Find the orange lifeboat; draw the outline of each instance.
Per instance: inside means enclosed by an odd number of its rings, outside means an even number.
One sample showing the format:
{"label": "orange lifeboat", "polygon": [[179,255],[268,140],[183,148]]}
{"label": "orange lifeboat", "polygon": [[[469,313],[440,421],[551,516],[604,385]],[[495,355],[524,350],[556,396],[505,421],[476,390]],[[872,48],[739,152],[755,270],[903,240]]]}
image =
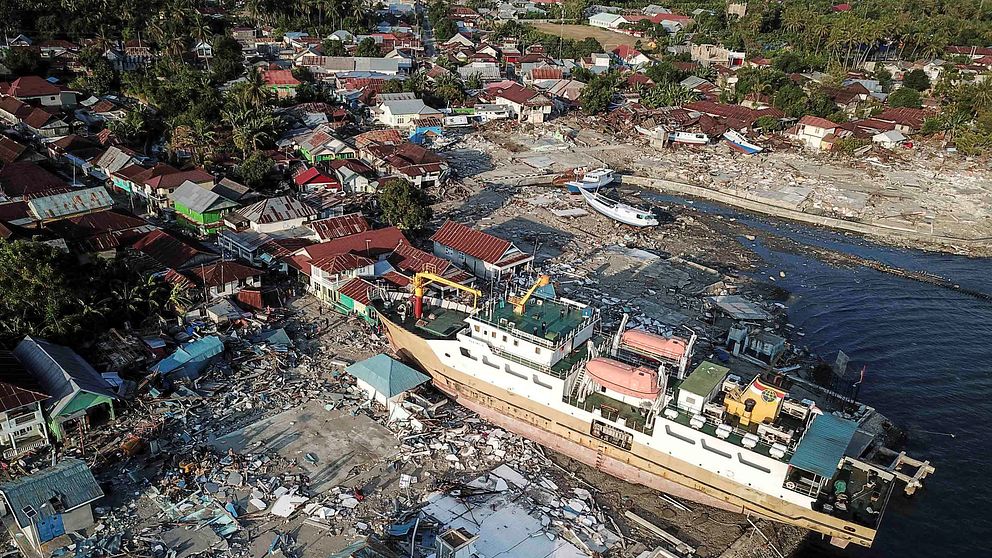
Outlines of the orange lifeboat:
{"label": "orange lifeboat", "polygon": [[669,338],[643,331],[631,329],[624,332],[621,339],[623,345],[640,354],[658,359],[663,359],[678,362],[683,358],[688,348],[688,341],[679,337],[673,337]]}
{"label": "orange lifeboat", "polygon": [[658,384],[658,371],[643,367],[636,367],[611,359],[601,357],[592,359],[585,365],[586,371],[598,385],[628,396],[646,399],[655,399],[660,393],[661,389]]}

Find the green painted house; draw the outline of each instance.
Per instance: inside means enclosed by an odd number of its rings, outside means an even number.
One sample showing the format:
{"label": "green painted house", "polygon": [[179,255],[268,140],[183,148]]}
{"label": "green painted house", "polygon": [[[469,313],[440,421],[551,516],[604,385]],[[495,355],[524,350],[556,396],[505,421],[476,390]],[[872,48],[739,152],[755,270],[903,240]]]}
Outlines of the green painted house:
{"label": "green painted house", "polygon": [[87,428],[92,415],[104,409],[112,420],[115,416],[113,403],[117,396],[108,382],[88,363],[70,348],[27,336],[13,350],[15,356],[50,397],[42,405],[48,420],[49,430],[58,441],[66,437],[66,431]]}
{"label": "green painted house", "polygon": [[322,162],[332,161],[338,159],[347,159],[356,158],[357,154],[356,149],[338,138],[328,126],[320,125],[300,140],[298,144],[300,154],[312,165]]}
{"label": "green painted house", "polygon": [[223,218],[238,208],[239,204],[211,190],[190,181],[186,181],[171,194],[172,205],[175,211],[178,224],[203,236],[212,235],[224,227]]}

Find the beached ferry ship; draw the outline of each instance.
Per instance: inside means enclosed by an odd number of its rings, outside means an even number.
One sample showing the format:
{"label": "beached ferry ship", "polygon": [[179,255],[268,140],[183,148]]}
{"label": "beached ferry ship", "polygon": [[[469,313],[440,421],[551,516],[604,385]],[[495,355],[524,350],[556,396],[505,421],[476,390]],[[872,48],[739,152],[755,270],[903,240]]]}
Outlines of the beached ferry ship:
{"label": "beached ferry ship", "polygon": [[[791,399],[781,380],[774,377],[741,378],[726,367],[706,361],[691,367],[694,338],[668,338],[638,330],[603,332],[597,308],[558,296],[545,275],[524,294],[495,298],[478,307],[424,295],[427,282],[468,290],[477,301],[481,293],[424,273],[417,276],[415,296],[378,289],[371,297],[387,337],[400,356],[427,371],[439,389],[493,423],[617,477],[718,508],[753,514],[819,532],[836,544],[872,545],[884,509],[899,480],[912,492],[932,467],[900,455],[893,467],[880,467],[860,458],[872,440],[852,421],[822,412],[813,401]],[[921,468],[914,478],[898,470],[906,461]]]}

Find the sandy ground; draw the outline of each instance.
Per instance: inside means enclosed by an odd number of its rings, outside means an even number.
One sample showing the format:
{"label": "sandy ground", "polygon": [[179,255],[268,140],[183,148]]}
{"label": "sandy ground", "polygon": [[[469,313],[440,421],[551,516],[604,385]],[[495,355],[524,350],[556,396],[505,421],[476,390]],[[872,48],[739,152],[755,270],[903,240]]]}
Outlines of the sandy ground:
{"label": "sandy ground", "polygon": [[564,25],[544,22],[531,24],[542,32],[557,36],[580,41],[589,37],[596,39],[602,45],[606,51],[610,51],[622,44],[633,46],[638,39],[632,36],[586,25]]}
{"label": "sandy ground", "polygon": [[[875,227],[881,240],[900,245],[907,243],[888,231],[914,234],[921,241],[912,245],[979,256],[992,254],[992,182],[985,162],[947,154],[927,146],[894,152],[878,151],[855,160],[779,147],[759,156],[744,156],[721,143],[697,148],[655,148],[639,133],[613,135],[601,118],[568,116],[537,127],[500,124],[466,137],[448,154],[454,169],[469,180],[485,184],[517,184],[517,177],[547,173],[559,173],[578,166],[606,166],[635,175],[686,183],[796,211],[862,223]],[[937,240],[940,236],[968,239],[967,247]]]}

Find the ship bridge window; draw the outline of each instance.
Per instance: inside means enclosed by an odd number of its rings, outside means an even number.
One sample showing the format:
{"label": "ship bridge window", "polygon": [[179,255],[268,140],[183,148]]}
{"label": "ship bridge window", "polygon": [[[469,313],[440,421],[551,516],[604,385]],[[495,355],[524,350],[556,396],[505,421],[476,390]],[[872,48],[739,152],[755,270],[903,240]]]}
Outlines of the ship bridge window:
{"label": "ship bridge window", "polygon": [[480,327],[479,325],[475,325],[474,327],[474,331],[476,332],[480,332]]}
{"label": "ship bridge window", "polygon": [[540,347],[535,347],[535,354],[541,354],[541,350]]}

